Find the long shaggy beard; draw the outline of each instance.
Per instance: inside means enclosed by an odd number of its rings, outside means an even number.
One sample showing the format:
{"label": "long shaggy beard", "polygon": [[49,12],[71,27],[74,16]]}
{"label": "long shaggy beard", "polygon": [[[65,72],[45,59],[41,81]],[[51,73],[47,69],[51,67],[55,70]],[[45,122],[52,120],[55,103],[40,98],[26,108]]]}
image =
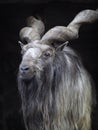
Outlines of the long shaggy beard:
{"label": "long shaggy beard", "polygon": [[[91,112],[92,100],[91,86],[90,79],[87,73],[83,67],[78,57],[72,50],[67,47],[63,52],[57,52],[57,53],[51,63],[47,64],[43,72],[37,72],[33,78],[29,80],[24,80],[18,77],[18,87],[21,95],[22,103],[23,114],[26,127],[29,130],[51,130],[49,129],[56,130],[70,130],[79,129],[83,127],[83,129],[89,130],[90,126],[90,116]],[[82,125],[85,124],[85,126]]]}

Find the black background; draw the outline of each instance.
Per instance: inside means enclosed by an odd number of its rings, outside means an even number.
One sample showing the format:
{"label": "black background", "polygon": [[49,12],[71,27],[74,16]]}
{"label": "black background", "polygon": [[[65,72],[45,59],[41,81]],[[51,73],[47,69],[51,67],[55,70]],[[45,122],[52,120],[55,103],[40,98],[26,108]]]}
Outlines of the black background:
{"label": "black background", "polygon": [[[4,1],[2,0],[0,3],[0,81],[0,130],[25,130],[22,117],[21,106],[21,102],[17,86],[17,79],[18,67],[21,60],[20,47],[18,43],[19,37],[19,30],[26,25],[25,21],[28,16],[32,15],[36,16],[40,16],[44,22],[46,27],[46,31],[52,27],[56,26],[57,25],[63,25],[67,26],[68,24],[74,17],[78,12],[84,9],[94,9],[98,8],[98,4],[97,1],[88,0],[91,2],[82,2],[82,0],[79,1],[81,2],[75,2],[70,0],[70,2],[62,0],[57,1],[47,0],[48,1],[42,0],[44,1],[38,0],[28,1],[24,0],[18,1],[20,0],[12,1]],[[96,23],[91,24],[83,25],[80,30],[79,35],[80,37],[76,40],[73,41],[69,43],[69,46],[76,50],[80,55],[84,64],[84,65],[91,75],[95,83],[96,93],[96,97],[98,97],[97,95],[98,91],[97,87],[98,85],[98,35],[98,21],[94,22]],[[92,115],[92,129],[97,130],[98,130],[98,109],[97,111],[98,106],[97,104]]]}

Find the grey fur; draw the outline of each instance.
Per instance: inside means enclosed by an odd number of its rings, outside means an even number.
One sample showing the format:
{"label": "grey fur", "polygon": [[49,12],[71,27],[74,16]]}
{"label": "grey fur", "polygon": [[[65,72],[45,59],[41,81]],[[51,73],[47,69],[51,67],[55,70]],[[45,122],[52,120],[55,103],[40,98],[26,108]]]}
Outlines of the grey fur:
{"label": "grey fur", "polygon": [[43,62],[44,70],[42,71],[36,71],[36,72],[31,79],[28,74],[27,75],[28,78],[21,77],[21,74],[18,75],[18,82],[19,90],[21,94],[22,102],[22,106],[24,119],[27,129],[28,130],[81,130],[89,130],[91,126],[90,127],[91,121],[91,111],[93,102],[92,99],[92,88],[90,78],[88,74],[81,63],[81,62],[77,55],[69,47],[65,47],[63,51],[59,51],[55,53],[55,56],[49,58],[45,64]]}
{"label": "grey fur", "polygon": [[[29,27],[23,28],[20,32],[20,36],[22,40],[27,40],[28,45],[22,45],[22,60],[19,67],[18,82],[18,86],[22,101],[23,116],[25,124],[27,130],[91,130],[91,114],[93,105],[95,101],[94,95],[92,95],[93,89],[92,81],[88,73],[83,66],[80,59],[74,51],[70,48],[66,46],[63,46],[67,44],[60,45],[58,48],[58,43],[66,42],[68,40],[72,40],[78,37],[78,32],[81,24],[88,22],[91,18],[91,23],[98,19],[98,10],[94,11],[90,10],[84,10],[78,14],[72,22],[66,27],[58,26],[60,27],[55,27],[47,32],[41,39],[41,37],[44,31],[44,25],[41,21],[34,18],[35,17],[30,17],[31,21]],[[52,43],[56,44],[55,48]],[[42,28],[42,33],[41,31]]]}

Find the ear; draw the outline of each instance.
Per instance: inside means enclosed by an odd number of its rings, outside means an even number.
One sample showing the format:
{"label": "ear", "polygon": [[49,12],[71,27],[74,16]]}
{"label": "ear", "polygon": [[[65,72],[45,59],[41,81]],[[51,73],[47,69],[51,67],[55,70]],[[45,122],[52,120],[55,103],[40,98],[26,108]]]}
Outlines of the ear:
{"label": "ear", "polygon": [[20,44],[21,50],[24,46],[24,44],[20,41],[17,42]]}
{"label": "ear", "polygon": [[[65,46],[67,46],[69,42],[67,40],[65,43],[61,44],[58,46],[56,48],[57,51],[62,51],[63,50]],[[58,45],[58,44],[57,43],[57,45]]]}

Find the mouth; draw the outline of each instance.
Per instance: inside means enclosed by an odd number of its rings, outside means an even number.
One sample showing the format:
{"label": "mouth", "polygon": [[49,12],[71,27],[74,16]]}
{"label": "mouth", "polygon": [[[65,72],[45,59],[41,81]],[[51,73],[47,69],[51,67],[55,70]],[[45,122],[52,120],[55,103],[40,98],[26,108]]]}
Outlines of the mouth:
{"label": "mouth", "polygon": [[35,72],[31,73],[19,72],[19,78],[24,80],[28,80],[32,79],[35,75]]}
{"label": "mouth", "polygon": [[43,67],[36,66],[36,68],[32,67],[30,67],[34,69],[24,70],[26,71],[20,69],[22,68],[20,66],[19,71],[18,75],[21,80],[26,80],[24,81],[30,80],[35,76],[40,77],[40,73],[43,72],[44,72],[44,71]]}

